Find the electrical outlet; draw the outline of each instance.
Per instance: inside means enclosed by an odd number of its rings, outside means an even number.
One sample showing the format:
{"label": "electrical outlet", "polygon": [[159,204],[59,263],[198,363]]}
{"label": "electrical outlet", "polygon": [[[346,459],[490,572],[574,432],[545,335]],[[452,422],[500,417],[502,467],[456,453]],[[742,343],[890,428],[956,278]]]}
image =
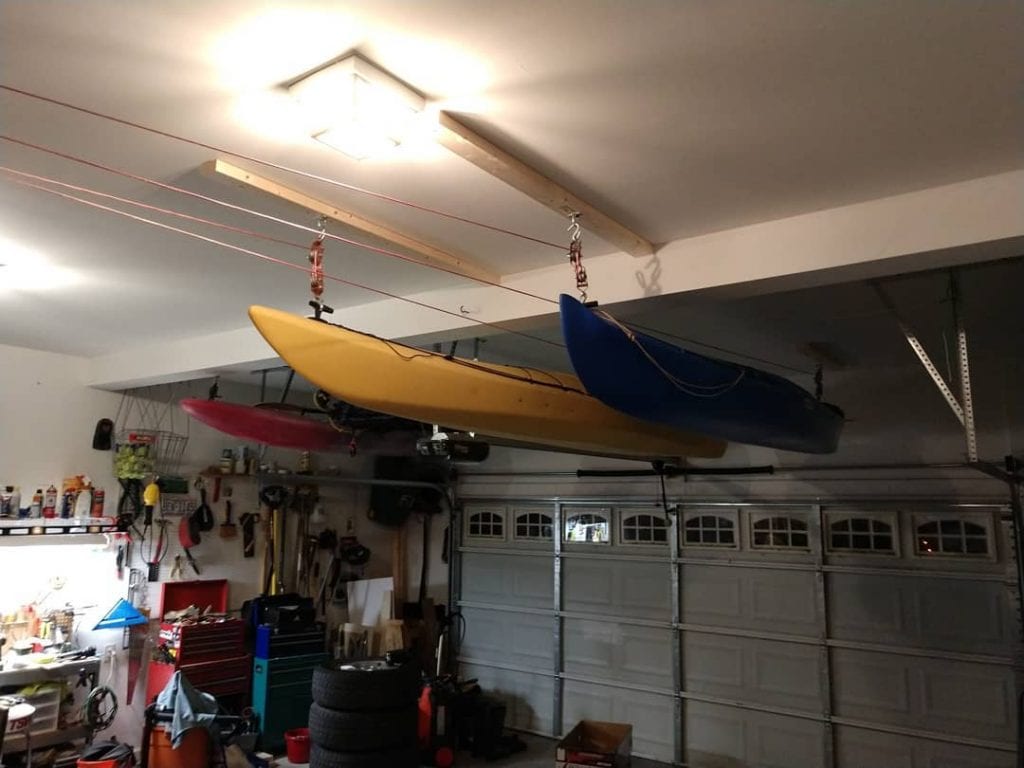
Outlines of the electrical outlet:
{"label": "electrical outlet", "polygon": [[116,656],[117,650],[116,646],[112,644],[109,644],[104,647],[103,657],[107,659],[112,659]]}

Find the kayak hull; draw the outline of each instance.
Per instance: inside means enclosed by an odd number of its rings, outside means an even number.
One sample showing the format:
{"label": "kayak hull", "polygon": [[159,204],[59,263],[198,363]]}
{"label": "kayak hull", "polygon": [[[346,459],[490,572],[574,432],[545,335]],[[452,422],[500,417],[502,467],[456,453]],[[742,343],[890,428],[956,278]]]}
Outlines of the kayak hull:
{"label": "kayak hull", "polygon": [[343,431],[334,428],[329,423],[270,407],[258,407],[213,400],[186,398],[181,401],[182,409],[197,420],[223,433],[248,441],[271,446],[305,451],[347,453],[352,452],[354,438],[356,451],[363,453],[387,452],[405,454],[414,452],[417,435],[409,430],[380,433]]}
{"label": "kayak hull", "polygon": [[707,357],[638,332],[628,331],[568,295],[560,296],[561,324],[572,365],[587,391],[612,408],[647,421],[699,432],[733,442],[807,453],[825,454],[836,451],[844,420],[842,410],[819,400],[793,382],[765,371]]}
{"label": "kayak hull", "polygon": [[519,367],[495,365],[447,357],[270,308],[254,306],[249,309],[250,318],[267,341],[294,370],[316,386],[349,403],[383,413],[532,446],[644,459],[693,457],[717,458],[725,451],[725,442],[668,427],[646,423],[615,411],[587,394],[573,375]]}

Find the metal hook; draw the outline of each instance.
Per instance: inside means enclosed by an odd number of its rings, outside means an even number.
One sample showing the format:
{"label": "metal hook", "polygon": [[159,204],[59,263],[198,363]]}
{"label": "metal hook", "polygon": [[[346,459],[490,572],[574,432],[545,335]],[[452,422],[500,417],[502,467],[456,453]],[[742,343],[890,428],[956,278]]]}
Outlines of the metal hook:
{"label": "metal hook", "polygon": [[579,219],[582,214],[574,211],[569,214],[570,222],[569,226],[567,227],[567,231],[571,232],[571,238],[573,241],[577,241],[581,239],[581,226],[579,223]]}
{"label": "metal hook", "polygon": [[317,242],[322,243],[326,236],[327,217],[323,215],[320,215],[317,220],[316,225],[318,229]]}

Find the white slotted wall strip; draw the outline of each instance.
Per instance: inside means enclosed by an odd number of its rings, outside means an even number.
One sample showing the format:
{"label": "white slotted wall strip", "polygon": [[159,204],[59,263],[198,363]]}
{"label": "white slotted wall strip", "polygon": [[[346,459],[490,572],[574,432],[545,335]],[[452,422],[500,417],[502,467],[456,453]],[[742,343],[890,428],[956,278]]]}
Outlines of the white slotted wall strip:
{"label": "white slotted wall strip", "polygon": [[[866,508],[801,504],[687,503],[670,527],[658,506],[611,500],[571,502],[466,502],[461,587],[467,630],[461,653],[464,671],[509,700],[510,726],[547,734],[566,731],[582,717],[634,723],[634,754],[695,766],[757,766],[761,768],[877,768],[881,766],[1010,768],[1015,762],[1016,718],[1015,658],[1020,646],[1020,625],[1015,615],[1012,552],[996,506],[874,504]],[[466,535],[476,510],[503,515],[505,537]],[[673,606],[673,571],[678,577],[678,603]],[[668,540],[678,530],[678,557]]]}

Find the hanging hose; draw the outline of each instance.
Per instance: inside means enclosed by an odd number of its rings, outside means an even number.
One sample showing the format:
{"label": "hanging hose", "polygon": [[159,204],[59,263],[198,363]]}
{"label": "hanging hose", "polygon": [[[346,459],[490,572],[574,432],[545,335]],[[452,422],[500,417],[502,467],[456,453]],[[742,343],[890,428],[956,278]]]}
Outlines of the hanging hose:
{"label": "hanging hose", "polygon": [[113,724],[118,710],[118,703],[116,695],[112,688],[106,685],[101,685],[91,690],[83,706],[83,723],[94,733],[105,730]]}

